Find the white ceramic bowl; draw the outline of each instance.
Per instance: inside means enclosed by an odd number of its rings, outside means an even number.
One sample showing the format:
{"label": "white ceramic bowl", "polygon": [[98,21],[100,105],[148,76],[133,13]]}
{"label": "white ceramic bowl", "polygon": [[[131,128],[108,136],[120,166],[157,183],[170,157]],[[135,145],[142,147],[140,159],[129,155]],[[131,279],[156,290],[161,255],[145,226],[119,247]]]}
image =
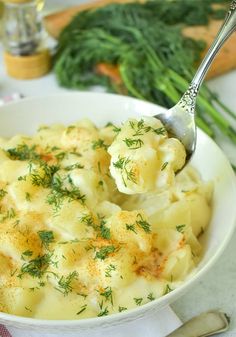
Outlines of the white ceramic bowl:
{"label": "white ceramic bowl", "polygon": [[[204,235],[204,255],[193,276],[186,281],[182,286],[159,299],[129,311],[104,317],[73,321],[51,321],[26,318],[0,313],[0,322],[8,326],[19,329],[19,336],[30,337],[44,337],[47,331],[52,336],[84,337],[109,336],[113,335],[117,329],[122,329],[132,321],[143,319],[147,321],[155,313],[181,296],[186,290],[191,291],[192,287],[216,261],[226,246],[233,232],[236,219],[236,181],[234,173],[226,157],[213,141],[202,131],[198,130],[197,148],[193,158],[192,163],[200,172],[204,180],[210,180],[214,182],[213,216],[208,229]],[[12,136],[18,133],[32,134],[40,124],[49,124],[58,123],[69,124],[85,117],[89,118],[99,126],[104,126],[108,121],[119,123],[130,117],[146,115],[156,115],[164,109],[156,105],[131,98],[115,95],[95,93],[71,93],[67,94],[25,99],[15,103],[11,103],[0,108],[0,136]],[[140,336],[137,330],[133,335]]]}

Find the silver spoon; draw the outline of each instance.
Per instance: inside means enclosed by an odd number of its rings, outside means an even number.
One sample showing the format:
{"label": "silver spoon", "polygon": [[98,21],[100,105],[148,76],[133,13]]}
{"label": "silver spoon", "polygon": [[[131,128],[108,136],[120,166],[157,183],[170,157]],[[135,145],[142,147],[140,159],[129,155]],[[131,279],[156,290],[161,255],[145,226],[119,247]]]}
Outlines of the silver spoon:
{"label": "silver spoon", "polygon": [[204,58],[197,71],[188,89],[177,104],[166,112],[154,116],[162,121],[170,135],[180,140],[183,144],[186,150],[187,155],[186,159],[186,163],[189,161],[195,151],[197,134],[195,118],[195,113],[196,99],[201,85],[210,66],[218,52],[224,43],[236,29],[236,0],[231,1],[230,8],[222,26],[211,46]]}
{"label": "silver spoon", "polygon": [[210,336],[224,332],[228,330],[230,321],[229,317],[223,312],[216,310],[205,312],[191,319],[185,323],[179,328],[167,336],[165,337],[203,337]]}

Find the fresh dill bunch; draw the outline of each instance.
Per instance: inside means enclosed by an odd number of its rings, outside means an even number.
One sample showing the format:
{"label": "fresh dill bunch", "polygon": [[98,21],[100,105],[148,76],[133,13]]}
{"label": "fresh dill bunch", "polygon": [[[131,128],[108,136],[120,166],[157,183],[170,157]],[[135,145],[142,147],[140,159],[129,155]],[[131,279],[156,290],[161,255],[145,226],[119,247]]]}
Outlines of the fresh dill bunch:
{"label": "fresh dill bunch", "polygon": [[[211,18],[223,18],[229,1],[223,0],[200,0],[196,1],[182,0],[165,1],[161,0],[156,0],[143,3],[136,2],[132,3],[118,4],[113,3],[100,8],[80,12],[63,31],[60,36],[55,57],[54,71],[60,84],[67,87],[83,89],[96,85],[103,85],[110,91],[126,94],[170,108],[177,102],[188,87],[201,54],[205,47],[204,41],[196,41],[183,35],[182,31],[183,25],[207,24]],[[236,144],[236,131],[228,121],[221,113],[218,108],[223,108],[226,114],[236,119],[235,113],[226,108],[219,100],[206,86],[202,86],[197,102],[197,125],[213,138],[220,132]],[[100,63],[111,65],[117,68],[121,83],[117,84],[107,76],[99,74],[98,67]],[[215,3],[223,4],[219,10],[211,5]]]}

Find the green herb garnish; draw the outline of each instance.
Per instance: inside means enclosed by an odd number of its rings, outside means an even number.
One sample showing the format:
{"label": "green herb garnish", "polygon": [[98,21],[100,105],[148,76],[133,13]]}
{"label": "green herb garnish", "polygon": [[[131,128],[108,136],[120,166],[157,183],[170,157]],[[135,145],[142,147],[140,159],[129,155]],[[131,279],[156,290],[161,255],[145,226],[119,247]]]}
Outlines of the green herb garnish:
{"label": "green herb garnish", "polygon": [[182,225],[177,225],[176,228],[177,231],[181,233],[183,233],[186,226],[185,224],[180,224]]}
{"label": "green herb garnish", "polygon": [[123,141],[124,143],[125,141],[125,143],[129,149],[135,150],[140,148],[142,147],[144,143],[140,138],[136,139],[129,138],[125,138]]}
{"label": "green herb garnish", "polygon": [[134,302],[135,300],[136,305],[140,306],[142,304],[143,298],[134,298]]}
{"label": "green herb garnish", "polygon": [[78,274],[77,271],[74,271],[67,276],[63,276],[59,279],[58,283],[58,287],[54,288],[57,290],[63,293],[65,297],[68,294],[73,291],[72,282],[78,278]]}
{"label": "green herb garnish", "polygon": [[112,264],[110,264],[105,270],[105,276],[110,278],[111,276],[112,278],[112,272],[116,270],[116,266]]}
{"label": "green herb garnish", "polygon": [[43,246],[47,249],[48,249],[50,243],[54,242],[54,235],[53,231],[49,231],[43,230],[42,231],[38,231],[37,234],[38,234]]}
{"label": "green herb garnish", "polygon": [[101,248],[97,251],[95,255],[95,259],[105,260],[108,256],[116,251],[116,249],[114,245],[107,245],[109,246],[105,246]]}
{"label": "green herb garnish", "polygon": [[151,231],[151,226],[148,222],[144,220],[141,214],[139,213],[137,216],[138,220],[136,221],[137,225],[139,225],[146,233],[150,233]]}

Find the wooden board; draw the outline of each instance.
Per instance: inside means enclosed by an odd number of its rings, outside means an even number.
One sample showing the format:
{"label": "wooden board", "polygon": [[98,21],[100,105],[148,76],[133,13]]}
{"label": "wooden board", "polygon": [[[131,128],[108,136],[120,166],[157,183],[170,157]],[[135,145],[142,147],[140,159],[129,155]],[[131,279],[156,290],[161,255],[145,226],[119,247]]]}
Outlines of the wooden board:
{"label": "wooden board", "polygon": [[[77,13],[87,9],[101,7],[110,3],[124,3],[131,2],[134,0],[97,0],[84,4],[66,9],[66,10],[49,15],[44,18],[44,23],[45,27],[49,34],[55,38],[57,38],[64,27],[69,24],[72,19]],[[208,73],[207,78],[212,78],[225,73],[231,70],[236,68],[236,33],[234,33],[224,46],[217,56],[215,60]],[[208,26],[200,26],[188,27],[184,28],[183,33],[184,35],[192,38],[198,40],[202,40],[206,41],[207,47],[206,49],[208,49],[217,33],[222,23],[223,22],[214,20],[210,22]],[[205,52],[201,55],[204,56]]]}

